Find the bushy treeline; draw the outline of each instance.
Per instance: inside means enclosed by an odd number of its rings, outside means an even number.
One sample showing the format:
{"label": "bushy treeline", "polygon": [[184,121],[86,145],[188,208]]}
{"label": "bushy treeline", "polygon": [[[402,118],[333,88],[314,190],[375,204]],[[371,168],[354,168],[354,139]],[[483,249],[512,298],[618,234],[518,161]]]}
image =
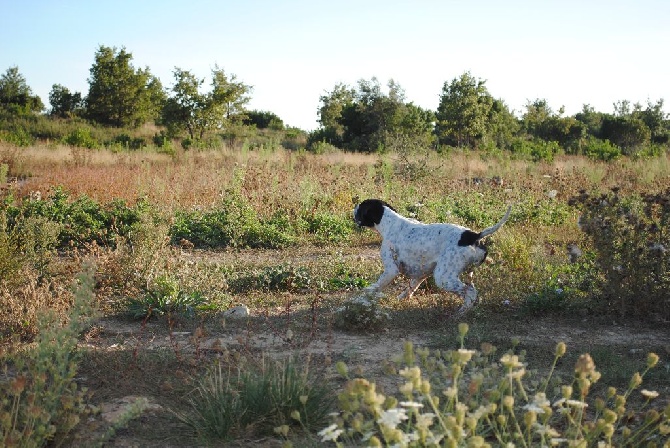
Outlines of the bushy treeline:
{"label": "bushy treeline", "polygon": [[[152,145],[170,150],[175,140],[183,146],[217,147],[221,140],[243,141],[249,134],[244,128],[266,129],[287,135],[277,140],[289,149],[302,148],[319,153],[332,147],[361,152],[409,151],[428,148],[443,149],[453,147],[488,150],[508,150],[522,157],[537,160],[550,160],[558,153],[586,155],[595,159],[610,160],[625,155],[654,155],[667,150],[670,139],[670,119],[663,109],[664,99],[642,105],[624,100],[616,103],[612,113],[599,112],[587,104],[574,116],[565,116],[562,107],[555,112],[543,98],[529,101],[522,112],[510,110],[503,100],[494,98],[486,87],[486,82],[467,72],[443,84],[437,110],[427,110],[407,100],[401,86],[391,79],[384,90],[378,79],[361,79],[355,87],[339,83],[321,97],[317,114],[320,127],[308,135],[299,129],[285,129],[282,119],[272,112],[247,110],[253,88],[217,66],[212,71],[209,91],[205,87],[205,80],[175,66],[172,86],[166,89],[149,68],[137,69],[132,65],[132,54],[125,50],[99,46],[90,70],[88,94],[72,92],[65,86],[54,84],[49,95],[50,107],[45,115],[41,115],[46,109],[40,98],[35,96],[17,67],[10,67],[0,79],[0,139],[19,145],[33,144],[36,139],[57,140],[69,145],[89,147],[117,145],[130,149]],[[160,127],[152,136],[138,136],[137,128],[151,122]],[[118,129],[111,133],[102,129]]]}

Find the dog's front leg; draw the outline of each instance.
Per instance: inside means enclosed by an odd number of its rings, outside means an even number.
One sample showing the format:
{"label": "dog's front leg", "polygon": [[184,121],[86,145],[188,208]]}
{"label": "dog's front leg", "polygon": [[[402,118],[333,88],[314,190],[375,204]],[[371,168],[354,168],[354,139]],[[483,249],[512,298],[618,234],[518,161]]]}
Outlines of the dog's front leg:
{"label": "dog's front leg", "polygon": [[390,284],[393,279],[400,273],[396,260],[395,253],[390,245],[382,243],[381,253],[381,257],[384,267],[384,271],[375,283],[365,288],[367,290],[376,292],[381,290]]}

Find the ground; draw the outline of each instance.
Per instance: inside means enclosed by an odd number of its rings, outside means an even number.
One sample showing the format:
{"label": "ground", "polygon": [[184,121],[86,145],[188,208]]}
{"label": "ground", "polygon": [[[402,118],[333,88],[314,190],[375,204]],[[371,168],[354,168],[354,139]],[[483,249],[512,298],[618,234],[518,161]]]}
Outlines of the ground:
{"label": "ground", "polygon": [[[220,314],[198,322],[183,320],[169,324],[162,318],[143,323],[120,317],[105,318],[98,322],[84,343],[91,355],[83,367],[81,382],[94,390],[93,399],[102,410],[86,424],[84,439],[103,430],[137,398],[146,398],[149,405],[143,415],[121,431],[105,446],[130,447],[184,446],[189,443],[174,426],[169,410],[183,394],[187,393],[198,367],[218,357],[253,356],[309,356],[316,367],[337,386],[343,385],[332,367],[336,361],[344,360],[353,373],[376,381],[387,394],[396,391],[397,378],[384,374],[384,364],[401,354],[403,341],[411,341],[417,346],[442,349],[457,348],[457,322],[426,309],[417,312],[393,311],[387,328],[374,333],[354,333],[335,330],[323,309],[315,320],[309,311],[297,311],[290,317],[253,310],[249,317],[231,318]],[[464,318],[470,325],[466,346],[477,349],[482,342],[491,342],[503,351],[512,347],[512,340],[518,339],[517,351],[526,350],[529,364],[540,369],[550,364],[556,342],[566,342],[569,353],[562,365],[568,374],[577,356],[585,352],[591,353],[599,370],[605,371],[602,381],[625,389],[629,376],[644,366],[647,352],[653,351],[661,357],[659,365],[648,379],[666,401],[670,391],[670,333],[666,323],[619,322],[609,317],[528,316],[510,309],[490,316],[474,312]],[[279,446],[280,442],[270,437],[257,438],[252,443],[262,446]],[[244,438],[235,442],[232,446],[248,446],[253,440]],[[423,320],[419,325],[404,325],[410,315],[412,321]]]}

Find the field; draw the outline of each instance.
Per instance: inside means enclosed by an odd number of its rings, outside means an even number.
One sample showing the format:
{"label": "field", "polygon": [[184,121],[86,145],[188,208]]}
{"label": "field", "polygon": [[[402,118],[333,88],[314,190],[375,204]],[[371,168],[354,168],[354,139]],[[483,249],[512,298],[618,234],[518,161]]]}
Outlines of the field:
{"label": "field", "polygon": [[[248,370],[263,371],[276,360],[291,359],[302,373],[332,388],[330,397],[346,388],[341,369],[346,363],[349,378],[360,377],[376,382],[377,390],[392,396],[405,381],[398,375],[409,340],[416,350],[447,351],[465,347],[486,353],[496,346],[496,359],[508,352],[527,362],[531,391],[554,363],[556,344],[565,342],[568,351],[557,364],[554,378],[571,383],[580,354],[589,352],[602,376],[594,385],[594,393],[604,393],[609,385],[625,391],[635,373],[644,369],[651,351],[661,359],[644,378],[644,388],[661,394],[650,407],[636,390],[629,403],[662,410],[670,397],[670,278],[665,248],[670,188],[670,157],[601,163],[578,157],[558,157],[551,163],[518,160],[505,153],[467,152],[371,155],[334,152],[318,155],[282,150],[192,150],[170,155],[147,152],[115,152],[54,146],[19,148],[0,145],[0,159],[5,165],[3,234],[12,241],[12,225],[22,229],[21,241],[50,241],[34,247],[22,265],[2,264],[0,331],[5,368],[0,383],[12,384],[21,370],[20,354],[39,343],[40,317],[47,308],[55,313],[54,323],[72,319],[74,276],[90,267],[96,317],[87,322],[77,341],[78,365],[72,378],[88,414],[60,439],[67,446],[152,446],[201,446],[183,415],[189,412],[189,400],[217,364],[234,379]],[[356,228],[350,217],[355,202],[370,197],[383,198],[402,213],[427,222],[448,221],[479,229],[498,221],[509,203],[514,207],[510,221],[489,240],[490,261],[473,270],[481,300],[476,308],[459,320],[452,318],[460,299],[427,283],[408,301],[395,300],[406,281],[398,278],[367,317],[347,305],[381,273],[378,234]],[[330,424],[319,420],[312,428],[303,413],[299,424],[287,417],[233,425],[230,436],[210,443],[223,446],[320,446],[316,432]],[[99,228],[93,211],[103,205],[110,228]],[[645,417],[631,413],[630,422]],[[20,219],[35,221],[20,227]],[[561,395],[558,387],[550,401]]]}

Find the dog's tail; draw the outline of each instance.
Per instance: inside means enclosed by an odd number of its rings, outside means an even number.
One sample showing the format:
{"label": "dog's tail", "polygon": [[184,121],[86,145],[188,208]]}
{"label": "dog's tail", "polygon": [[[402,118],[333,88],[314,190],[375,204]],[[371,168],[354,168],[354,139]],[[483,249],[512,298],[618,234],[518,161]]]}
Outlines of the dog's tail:
{"label": "dog's tail", "polygon": [[468,246],[476,243],[480,240],[487,236],[492,234],[498,230],[509,218],[511,212],[512,206],[510,205],[502,219],[497,223],[495,225],[485,229],[478,233],[470,230],[465,230],[461,235],[461,237],[458,243],[459,246]]}
{"label": "dog's tail", "polygon": [[477,239],[481,239],[497,231],[509,218],[511,212],[512,206],[510,205],[502,219],[497,223],[495,225],[485,229],[480,232],[479,233],[479,238]]}

